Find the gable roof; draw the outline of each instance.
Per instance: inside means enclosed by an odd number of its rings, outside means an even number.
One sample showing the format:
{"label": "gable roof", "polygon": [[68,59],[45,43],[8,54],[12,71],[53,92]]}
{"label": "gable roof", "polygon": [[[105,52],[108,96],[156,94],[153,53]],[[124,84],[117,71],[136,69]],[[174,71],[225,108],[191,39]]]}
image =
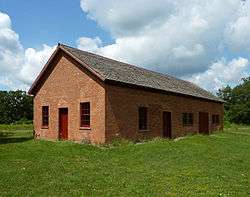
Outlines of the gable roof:
{"label": "gable roof", "polygon": [[[210,100],[218,102],[223,102],[223,101],[209,92],[205,90],[190,82],[179,79],[172,76],[152,71],[129,64],[120,62],[115,60],[111,59],[95,54],[84,51],[64,45],[58,44],[57,50],[60,48],[61,49],[72,57],[77,61],[84,67],[94,74],[104,82],[116,82],[121,83],[125,85],[133,85],[146,88],[179,94]],[[49,63],[48,62],[30,89],[28,93],[32,94],[34,89],[42,75]]]}

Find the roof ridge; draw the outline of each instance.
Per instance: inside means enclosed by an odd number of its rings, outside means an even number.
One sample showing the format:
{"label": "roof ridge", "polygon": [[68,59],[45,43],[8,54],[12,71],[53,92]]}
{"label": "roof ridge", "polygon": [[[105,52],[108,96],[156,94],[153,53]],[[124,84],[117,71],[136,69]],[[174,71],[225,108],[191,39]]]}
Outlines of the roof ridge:
{"label": "roof ridge", "polygon": [[128,65],[132,67],[134,67],[138,69],[140,69],[153,73],[160,75],[164,77],[170,77],[176,80],[186,82],[196,86],[200,88],[201,89],[203,89],[189,81],[178,78],[169,74],[159,72],[155,71],[142,67],[127,62],[123,62],[118,60],[109,58],[102,55],[93,53],[88,51],[83,50],[73,47],[71,47],[71,46],[59,43],[60,46],[64,46],[72,49],[80,51],[95,57],[97,56],[104,59],[111,61],[120,63],[124,65]]}
{"label": "roof ridge", "polygon": [[[72,52],[66,49],[63,50],[65,50],[81,62],[81,64],[85,64],[85,66],[89,67],[87,68],[95,72],[95,74],[96,74],[100,77],[102,78],[100,79],[104,80],[105,77],[94,68],[87,63],[83,61],[77,57],[73,54],[72,53]],[[72,49],[77,49],[60,43],[58,43],[58,47],[68,47]],[[82,52],[86,52],[81,50],[80,50]]]}
{"label": "roof ridge", "polygon": [[[86,51],[73,47],[64,44],[58,43],[58,46],[69,52],[71,54],[82,61],[82,62],[90,67],[95,71],[101,75],[106,79],[117,81],[123,81],[121,75],[112,75],[110,70],[106,73],[102,70],[100,70],[96,64],[101,63],[109,68],[113,69],[122,70],[126,70],[129,72],[135,72],[139,77],[139,75],[143,76],[147,78],[147,73],[149,76],[148,80],[153,80],[149,83],[156,83],[160,86],[151,88],[158,89],[164,89],[168,91],[173,92],[179,93],[212,100],[223,102],[222,100],[212,93],[189,81],[182,79],[176,77],[168,74],[155,71],[142,67],[128,63],[113,59],[106,57],[102,55],[93,53],[88,51]],[[154,86],[153,84],[149,85],[150,84],[140,84],[140,81],[138,81],[141,86],[149,87]],[[123,83],[137,84],[137,82],[132,80]],[[88,59],[91,59],[97,61],[94,64],[90,63]],[[163,88],[165,83],[167,86],[167,89]],[[113,77],[113,79],[110,79],[109,75]],[[153,75],[155,77],[155,81],[152,78]],[[81,54],[84,58],[81,58]],[[126,69],[132,69],[129,71]],[[118,72],[117,74],[122,74]],[[162,87],[160,84],[163,84]]]}

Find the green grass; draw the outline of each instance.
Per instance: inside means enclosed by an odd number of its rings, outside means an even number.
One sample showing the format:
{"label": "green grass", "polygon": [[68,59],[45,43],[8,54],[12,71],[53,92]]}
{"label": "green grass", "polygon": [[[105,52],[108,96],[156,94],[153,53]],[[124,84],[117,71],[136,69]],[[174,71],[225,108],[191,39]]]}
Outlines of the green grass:
{"label": "green grass", "polygon": [[0,196],[250,196],[250,127],[239,127],[226,128],[224,133],[219,133],[208,136],[189,136],[185,138],[173,141],[157,139],[141,144],[126,143],[119,146],[95,146],[80,144],[69,142],[53,142],[31,139],[32,135],[32,129],[28,130],[10,131],[2,131],[0,141]]}
{"label": "green grass", "polygon": [[10,131],[25,130],[31,130],[33,129],[33,125],[31,124],[8,124],[10,125],[6,124],[0,124],[0,132],[3,131],[1,132],[6,131]]}

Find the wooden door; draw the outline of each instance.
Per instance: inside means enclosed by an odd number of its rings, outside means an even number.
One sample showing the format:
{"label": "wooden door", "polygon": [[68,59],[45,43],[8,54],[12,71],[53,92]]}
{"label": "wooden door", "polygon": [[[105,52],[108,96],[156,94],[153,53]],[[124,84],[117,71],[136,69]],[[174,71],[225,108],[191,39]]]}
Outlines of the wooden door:
{"label": "wooden door", "polygon": [[209,134],[209,113],[203,112],[199,112],[199,133],[205,134]]}
{"label": "wooden door", "polygon": [[68,108],[60,108],[59,111],[59,139],[62,139],[67,140],[68,138]]}
{"label": "wooden door", "polygon": [[172,125],[171,116],[171,112],[164,111],[163,114],[163,137],[170,138],[172,137]]}

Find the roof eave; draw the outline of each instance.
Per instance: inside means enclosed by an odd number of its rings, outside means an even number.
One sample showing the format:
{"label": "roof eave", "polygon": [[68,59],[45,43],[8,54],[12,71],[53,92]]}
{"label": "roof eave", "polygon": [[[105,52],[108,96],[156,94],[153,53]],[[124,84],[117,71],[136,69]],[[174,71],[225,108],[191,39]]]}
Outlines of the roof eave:
{"label": "roof eave", "polygon": [[128,87],[135,87],[143,89],[149,91],[154,91],[158,92],[165,93],[173,94],[186,97],[191,97],[193,98],[205,100],[218,103],[224,103],[226,102],[220,99],[215,99],[203,97],[201,97],[193,95],[181,93],[172,91],[168,91],[166,90],[160,89],[144,86],[139,85],[135,84],[129,83],[118,81],[113,80],[109,79],[106,79],[105,82],[106,83],[113,85],[122,85]]}

